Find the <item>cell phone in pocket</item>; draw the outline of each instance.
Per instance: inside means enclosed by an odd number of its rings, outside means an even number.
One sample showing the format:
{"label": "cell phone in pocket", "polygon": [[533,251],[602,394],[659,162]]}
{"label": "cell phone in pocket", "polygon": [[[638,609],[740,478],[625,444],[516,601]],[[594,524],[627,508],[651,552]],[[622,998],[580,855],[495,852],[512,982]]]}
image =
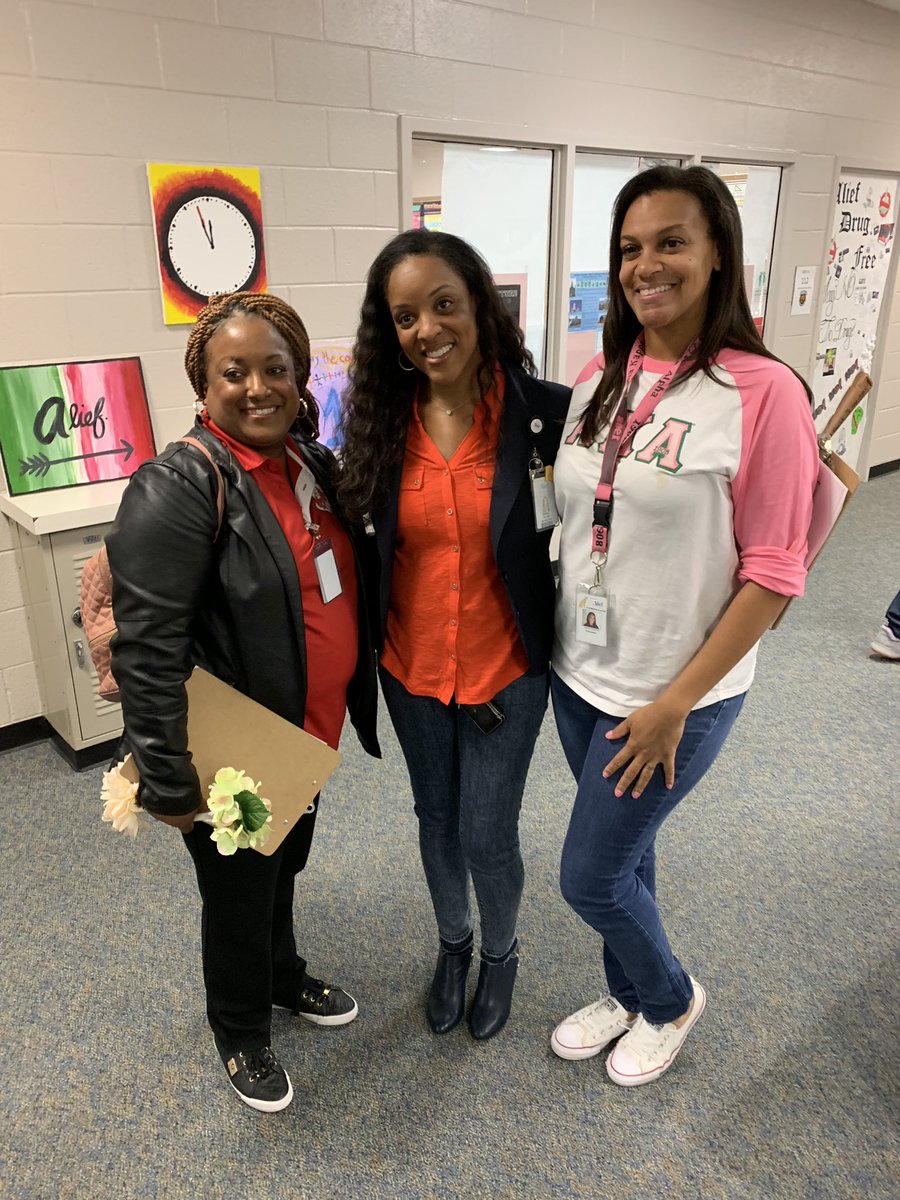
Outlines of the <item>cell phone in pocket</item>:
{"label": "cell phone in pocket", "polygon": [[483,703],[474,705],[461,705],[462,710],[469,716],[483,733],[490,734],[499,729],[505,719],[504,713],[494,701],[488,701]]}

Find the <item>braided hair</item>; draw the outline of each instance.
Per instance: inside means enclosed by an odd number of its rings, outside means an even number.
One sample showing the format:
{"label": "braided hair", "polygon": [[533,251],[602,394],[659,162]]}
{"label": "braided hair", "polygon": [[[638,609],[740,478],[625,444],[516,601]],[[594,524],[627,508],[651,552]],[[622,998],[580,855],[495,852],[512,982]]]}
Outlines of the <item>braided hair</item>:
{"label": "braided hair", "polygon": [[204,400],[208,386],[205,354],[207,343],[221,325],[237,313],[257,317],[270,323],[286,341],[294,364],[297,386],[303,402],[293,427],[300,435],[313,439],[318,437],[319,408],[315,399],[307,387],[311,364],[310,342],[306,329],[297,312],[288,303],[271,293],[237,292],[213,296],[199,313],[188,339],[185,354],[185,368],[198,400]]}

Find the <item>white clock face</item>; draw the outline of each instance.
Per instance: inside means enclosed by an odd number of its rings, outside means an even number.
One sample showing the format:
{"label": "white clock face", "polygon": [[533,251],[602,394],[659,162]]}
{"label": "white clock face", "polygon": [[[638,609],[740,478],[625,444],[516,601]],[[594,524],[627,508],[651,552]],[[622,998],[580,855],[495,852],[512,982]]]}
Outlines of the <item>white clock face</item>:
{"label": "white clock face", "polygon": [[167,244],[172,266],[185,286],[203,297],[241,290],[250,278],[256,265],[258,251],[254,230],[244,215],[234,204],[223,198],[211,195],[199,195],[186,202],[176,211],[169,224]]}

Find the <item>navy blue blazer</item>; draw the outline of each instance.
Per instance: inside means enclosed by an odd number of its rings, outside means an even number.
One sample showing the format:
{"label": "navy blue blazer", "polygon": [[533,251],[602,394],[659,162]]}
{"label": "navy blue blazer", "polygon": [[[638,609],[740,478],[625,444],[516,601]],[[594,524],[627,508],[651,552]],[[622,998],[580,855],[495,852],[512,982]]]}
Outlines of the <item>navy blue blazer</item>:
{"label": "navy blue blazer", "polygon": [[[490,509],[491,546],[529,663],[530,674],[547,671],[552,647],[555,585],[549,558],[549,546],[552,530],[536,532],[528,466],[535,451],[545,465],[554,464],[572,389],[554,383],[535,379],[519,368],[503,366],[507,384],[501,417]],[[378,643],[383,646],[389,608],[398,513],[398,503],[403,458],[393,470],[387,499],[373,518],[380,570]]]}

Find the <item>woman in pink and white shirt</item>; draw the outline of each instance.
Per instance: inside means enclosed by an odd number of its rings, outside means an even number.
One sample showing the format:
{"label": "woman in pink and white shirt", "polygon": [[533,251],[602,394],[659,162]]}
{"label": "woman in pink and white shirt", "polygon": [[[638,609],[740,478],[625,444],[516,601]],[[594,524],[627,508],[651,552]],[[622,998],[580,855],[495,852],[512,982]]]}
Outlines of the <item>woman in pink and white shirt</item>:
{"label": "woman in pink and white shirt", "polygon": [[556,497],[562,521],[552,692],[560,738],[579,787],[562,856],[561,885],[568,904],[602,936],[608,993],[564,1020],[551,1035],[552,1050],[565,1059],[589,1058],[616,1041],[606,1065],[611,1080],[627,1087],[652,1081],[668,1069],[706,1005],[705,992],[674,957],[655,900],[655,836],[663,821],[709,768],[732,726],[753,677],[757,642],[792,596],[803,594],[808,533],[818,458],[808,390],[796,374],[767,351],[754,326],[745,295],[740,215],[726,185],[707,168],[655,167],[628,182],[615,202],[610,251],[610,300],[600,353],[577,380],[555,469]]}

